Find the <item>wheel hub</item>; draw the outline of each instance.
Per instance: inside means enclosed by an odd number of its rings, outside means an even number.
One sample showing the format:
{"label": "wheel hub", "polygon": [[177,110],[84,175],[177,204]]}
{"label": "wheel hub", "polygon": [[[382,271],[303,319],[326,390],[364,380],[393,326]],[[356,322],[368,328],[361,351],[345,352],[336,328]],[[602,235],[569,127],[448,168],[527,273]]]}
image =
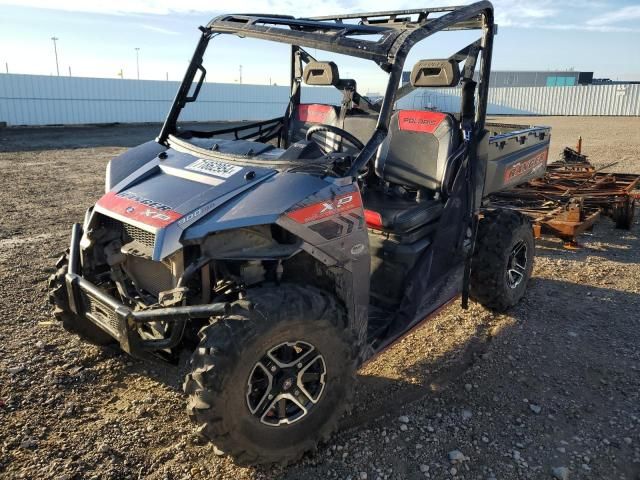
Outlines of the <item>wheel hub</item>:
{"label": "wheel hub", "polygon": [[278,344],[269,350],[252,368],[247,384],[246,402],[250,412],[264,424],[275,427],[294,423],[307,416],[320,399],[325,387],[326,367],[324,358],[314,346],[307,342],[295,341]]}
{"label": "wheel hub", "polygon": [[515,244],[509,256],[507,264],[506,281],[509,288],[514,289],[521,283],[526,276],[528,256],[527,247],[526,243],[522,240]]}

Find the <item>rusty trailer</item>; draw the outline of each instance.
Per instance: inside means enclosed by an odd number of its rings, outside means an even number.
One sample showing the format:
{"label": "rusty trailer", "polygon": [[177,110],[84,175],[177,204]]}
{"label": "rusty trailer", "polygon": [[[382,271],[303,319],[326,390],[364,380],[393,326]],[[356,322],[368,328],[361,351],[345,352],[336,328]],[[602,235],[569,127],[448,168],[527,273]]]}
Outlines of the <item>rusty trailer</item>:
{"label": "rusty trailer", "polygon": [[636,191],[640,182],[640,175],[631,174],[605,173],[604,170],[616,164],[610,164],[598,169],[591,164],[586,156],[570,148],[565,148],[561,160],[549,164],[545,175],[511,189],[491,195],[489,206],[516,209],[525,214],[531,219],[536,237],[546,234],[555,236],[563,240],[567,248],[578,247],[577,236],[591,228],[601,216],[611,217],[617,228],[630,229],[633,224],[636,200],[640,199],[640,193]]}

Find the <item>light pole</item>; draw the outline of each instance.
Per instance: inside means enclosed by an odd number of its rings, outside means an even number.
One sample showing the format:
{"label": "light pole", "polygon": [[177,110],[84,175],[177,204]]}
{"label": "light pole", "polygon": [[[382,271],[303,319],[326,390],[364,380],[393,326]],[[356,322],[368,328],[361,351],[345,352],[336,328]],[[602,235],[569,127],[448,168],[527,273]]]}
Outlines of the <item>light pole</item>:
{"label": "light pole", "polygon": [[59,38],[54,36],[50,38],[53,42],[54,46],[54,51],[56,64],[57,76],[60,76],[58,62],[57,46],[56,43]]}
{"label": "light pole", "polygon": [[139,64],[139,52],[140,48],[139,47],[135,47],[136,55],[136,61],[137,73],[137,77],[138,81],[140,79]]}

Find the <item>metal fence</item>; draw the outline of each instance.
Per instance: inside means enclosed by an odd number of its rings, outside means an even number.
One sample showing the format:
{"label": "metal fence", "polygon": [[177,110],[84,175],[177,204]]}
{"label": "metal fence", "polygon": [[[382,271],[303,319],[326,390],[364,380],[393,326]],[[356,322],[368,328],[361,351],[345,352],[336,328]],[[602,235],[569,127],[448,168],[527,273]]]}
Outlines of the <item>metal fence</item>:
{"label": "metal fence", "polygon": [[[40,76],[30,75],[0,74],[0,121],[13,125],[29,125],[150,122],[162,122],[180,82]],[[568,87],[507,87],[490,89],[489,114],[530,115],[607,115],[640,116],[640,85],[593,85]],[[187,106],[181,118],[186,121],[253,120],[272,118],[282,114],[288,102],[289,88],[284,86],[248,85],[204,83],[198,102]],[[459,111],[460,89],[420,89],[398,103],[399,108],[425,109],[430,108],[446,111]],[[333,87],[311,87],[303,89],[303,102],[339,103],[341,96]]]}
{"label": "metal fence", "polygon": [[[640,84],[630,84],[626,85],[600,85],[549,87],[513,87],[489,88],[488,113],[495,115],[549,115],[572,116],[640,116]],[[433,109],[454,112],[460,109],[460,88],[446,88],[444,89],[418,89],[397,104],[399,108],[420,109]]]}
{"label": "metal fence", "polygon": [[[38,76],[31,75],[0,74],[0,120],[10,125],[29,125],[153,122],[162,122],[179,87],[180,82],[160,81]],[[254,120],[271,118],[283,115],[289,99],[289,87],[281,86],[204,83],[197,102],[187,105],[180,118],[185,121]],[[331,87],[311,87],[303,89],[303,102],[339,103],[341,96],[337,90]]]}

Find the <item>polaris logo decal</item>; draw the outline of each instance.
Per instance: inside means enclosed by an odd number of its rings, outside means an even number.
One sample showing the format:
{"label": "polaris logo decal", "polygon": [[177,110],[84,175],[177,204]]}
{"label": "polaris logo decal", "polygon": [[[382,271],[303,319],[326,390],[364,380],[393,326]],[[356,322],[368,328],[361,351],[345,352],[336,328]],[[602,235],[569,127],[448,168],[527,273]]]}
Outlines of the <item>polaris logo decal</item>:
{"label": "polaris logo decal", "polygon": [[447,116],[441,112],[423,111],[414,111],[404,110],[398,112],[398,128],[402,131],[406,131],[422,133],[433,133]]}
{"label": "polaris logo decal", "polygon": [[242,170],[242,167],[237,166],[214,160],[200,159],[195,162],[185,167],[185,169],[207,174],[222,178],[228,178]]}

